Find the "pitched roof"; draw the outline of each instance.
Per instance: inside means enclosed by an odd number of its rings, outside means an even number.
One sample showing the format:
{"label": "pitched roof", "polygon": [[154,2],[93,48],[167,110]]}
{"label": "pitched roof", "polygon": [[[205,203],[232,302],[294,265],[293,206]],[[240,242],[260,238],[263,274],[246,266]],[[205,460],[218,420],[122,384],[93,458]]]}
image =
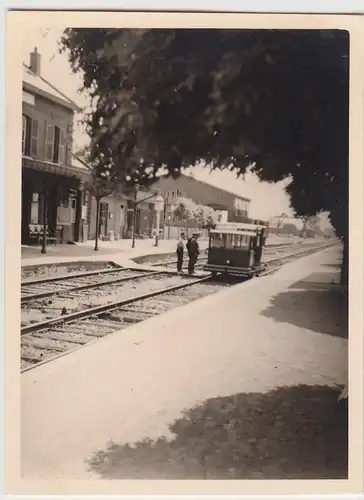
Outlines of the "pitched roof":
{"label": "pitched roof", "polygon": [[74,111],[81,112],[81,108],[58,89],[53,85],[41,76],[37,76],[30,68],[30,67],[23,63],[23,87],[27,90],[46,97],[54,102]]}
{"label": "pitched roof", "polygon": [[181,177],[187,178],[188,179],[194,182],[202,184],[207,185],[212,188],[221,192],[223,192],[227,194],[232,195],[241,200],[249,202],[251,201],[251,199],[231,191],[224,189],[205,181],[201,180],[197,178],[192,174],[188,174],[181,172]]}

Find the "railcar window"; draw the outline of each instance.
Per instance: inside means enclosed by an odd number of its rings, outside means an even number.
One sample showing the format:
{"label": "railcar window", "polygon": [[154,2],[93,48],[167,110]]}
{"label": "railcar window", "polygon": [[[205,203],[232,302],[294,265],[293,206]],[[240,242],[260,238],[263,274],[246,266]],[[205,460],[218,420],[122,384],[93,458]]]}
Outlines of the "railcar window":
{"label": "railcar window", "polygon": [[242,244],[242,239],[243,237],[239,235],[235,235],[235,248],[241,248]]}
{"label": "railcar window", "polygon": [[225,239],[223,234],[222,234],[215,233],[211,234],[211,247],[216,248],[223,248],[225,245]]}
{"label": "railcar window", "polygon": [[234,235],[228,234],[226,236],[226,248],[230,249],[233,248],[234,248]]}
{"label": "railcar window", "polygon": [[250,236],[246,235],[243,235],[242,238],[242,245],[241,243],[242,248],[248,249],[250,244],[250,238],[251,240]]}

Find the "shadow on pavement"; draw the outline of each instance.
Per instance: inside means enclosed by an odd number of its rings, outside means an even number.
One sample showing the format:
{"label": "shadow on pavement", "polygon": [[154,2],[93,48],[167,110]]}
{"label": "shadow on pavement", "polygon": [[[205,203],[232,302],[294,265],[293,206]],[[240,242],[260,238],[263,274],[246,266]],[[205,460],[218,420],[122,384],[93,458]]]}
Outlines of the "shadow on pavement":
{"label": "shadow on pavement", "polygon": [[322,277],[327,273],[316,273],[308,279],[296,282],[290,287],[289,291],[280,293],[271,298],[270,304],[262,313],[263,316],[270,318],[278,322],[288,323],[298,327],[303,328],[320,333],[330,335],[335,337],[348,338],[348,298],[347,294],[340,285],[325,281]]}
{"label": "shadow on pavement", "polygon": [[266,393],[247,393],[209,399],[202,404],[185,412],[183,416],[169,426],[174,435],[171,441],[163,437],[153,441],[148,439],[134,444],[112,444],[106,451],[97,452],[88,463],[90,469],[102,479],[345,479],[348,475],[347,442],[347,407],[345,403],[337,403],[338,390],[325,386],[314,386],[301,385],[279,388]]}

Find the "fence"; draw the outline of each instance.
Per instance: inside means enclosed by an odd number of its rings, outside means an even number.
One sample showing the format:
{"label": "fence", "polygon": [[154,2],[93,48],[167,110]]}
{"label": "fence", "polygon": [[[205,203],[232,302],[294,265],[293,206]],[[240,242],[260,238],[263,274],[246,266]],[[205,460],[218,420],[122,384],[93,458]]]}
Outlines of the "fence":
{"label": "fence", "polygon": [[200,239],[207,239],[208,237],[208,229],[203,229],[193,228],[191,227],[187,228],[176,226],[165,226],[163,230],[162,231],[162,238],[166,240],[171,239],[176,239],[180,236],[181,232],[185,233],[186,237],[191,237],[193,232],[198,231],[200,234]]}

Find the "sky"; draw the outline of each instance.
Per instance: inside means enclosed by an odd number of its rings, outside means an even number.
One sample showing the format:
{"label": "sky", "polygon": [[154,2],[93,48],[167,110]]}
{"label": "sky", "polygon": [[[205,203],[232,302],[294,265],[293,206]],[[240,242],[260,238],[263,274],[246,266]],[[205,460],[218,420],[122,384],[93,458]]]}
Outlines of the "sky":
{"label": "sky", "polygon": [[[251,217],[267,220],[282,213],[292,217],[293,213],[290,207],[289,198],[284,190],[284,182],[273,184],[258,181],[257,177],[251,174],[247,174],[244,179],[237,179],[235,174],[227,171],[209,173],[207,168],[193,167],[193,174],[195,178],[232,192],[238,195],[251,199],[250,212]],[[30,52],[36,47],[41,56],[41,75],[80,106],[84,107],[88,105],[88,100],[86,95],[79,92],[82,82],[81,77],[72,73],[66,54],[58,54],[58,42],[62,34],[62,30],[57,28],[38,28],[30,27],[24,38],[25,42],[23,48],[23,61],[29,65]],[[82,128],[77,122],[83,116],[77,115],[75,120],[74,151],[79,150],[88,143],[88,139]]]}

